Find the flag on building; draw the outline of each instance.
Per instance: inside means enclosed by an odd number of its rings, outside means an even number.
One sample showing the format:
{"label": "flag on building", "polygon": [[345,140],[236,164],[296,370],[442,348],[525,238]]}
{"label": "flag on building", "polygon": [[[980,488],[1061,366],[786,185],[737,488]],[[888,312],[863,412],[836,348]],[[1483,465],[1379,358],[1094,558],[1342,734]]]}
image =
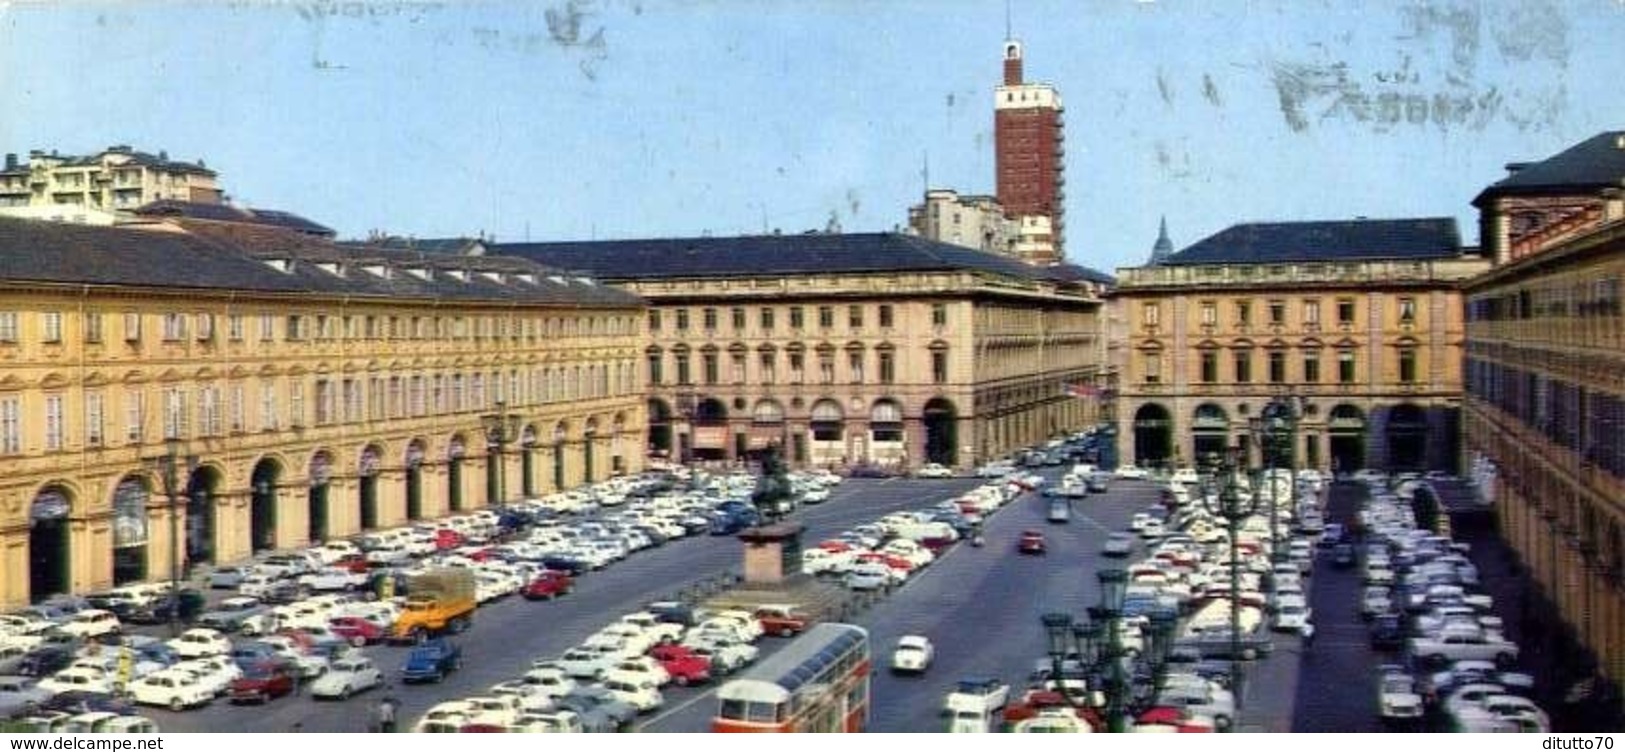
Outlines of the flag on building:
{"label": "flag on building", "polygon": [[1069,383],[1063,385],[1063,393],[1067,396],[1079,398],[1099,398],[1102,394],[1102,390],[1094,385],[1082,383]]}

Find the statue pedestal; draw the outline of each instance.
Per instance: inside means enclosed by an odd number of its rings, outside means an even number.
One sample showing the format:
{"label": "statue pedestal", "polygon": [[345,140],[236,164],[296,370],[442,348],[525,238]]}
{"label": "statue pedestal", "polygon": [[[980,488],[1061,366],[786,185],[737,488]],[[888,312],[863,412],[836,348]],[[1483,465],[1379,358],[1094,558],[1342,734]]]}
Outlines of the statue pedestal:
{"label": "statue pedestal", "polygon": [[751,528],[737,536],[745,543],[744,560],[744,581],[747,586],[778,585],[796,577],[801,571],[801,535],[805,526],[793,523],[780,523],[772,525]]}

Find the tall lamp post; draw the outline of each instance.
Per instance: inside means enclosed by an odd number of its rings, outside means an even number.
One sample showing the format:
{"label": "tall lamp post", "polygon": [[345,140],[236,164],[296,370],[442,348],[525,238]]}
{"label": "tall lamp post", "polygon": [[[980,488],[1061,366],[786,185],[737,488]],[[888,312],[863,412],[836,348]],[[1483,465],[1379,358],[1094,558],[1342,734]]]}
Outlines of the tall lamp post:
{"label": "tall lamp post", "polygon": [[[171,636],[179,635],[181,560],[178,515],[180,490],[177,471],[180,460],[181,440],[177,437],[170,437],[165,440],[166,453],[150,461],[163,483],[168,505],[170,576],[170,589],[168,600],[167,622]],[[187,456],[186,461],[188,469],[197,463],[197,456]]]}
{"label": "tall lamp post", "polygon": [[1203,479],[1202,490],[1202,503],[1209,513],[1226,521],[1228,535],[1230,580],[1230,622],[1229,629],[1232,690],[1239,699],[1242,676],[1241,665],[1242,657],[1240,619],[1241,610],[1240,581],[1239,534],[1244,521],[1256,512],[1257,497],[1254,493],[1243,498],[1236,477],[1241,462],[1238,448],[1232,447],[1227,457],[1211,454],[1204,459],[1209,471]]}
{"label": "tall lamp post", "polygon": [[1270,557],[1272,564],[1286,560],[1286,552],[1280,545],[1282,538],[1279,528],[1279,504],[1274,471],[1280,467],[1283,459],[1292,477],[1296,476],[1296,435],[1300,412],[1301,396],[1273,396],[1258,415],[1249,420],[1249,427],[1255,443],[1260,447],[1262,474],[1269,491]]}
{"label": "tall lamp post", "polygon": [[521,415],[506,412],[504,400],[497,400],[495,404],[496,412],[481,416],[481,422],[486,435],[488,448],[494,460],[496,504],[505,505],[505,468],[503,464],[503,450],[507,444],[519,440]]}
{"label": "tall lamp post", "polygon": [[[1089,664],[1091,681],[1104,680],[1104,719],[1110,732],[1119,733],[1125,731],[1125,709],[1127,705],[1127,683],[1122,663],[1128,653],[1122,648],[1121,629],[1122,613],[1128,578],[1126,570],[1106,569],[1097,573],[1101,588],[1101,604],[1088,608],[1089,620],[1079,625],[1070,614],[1058,612],[1042,614],[1041,620],[1046,632],[1053,676],[1062,699],[1075,708],[1093,707],[1089,697],[1081,699],[1073,697],[1063,683],[1066,658],[1074,654],[1081,663]],[[1104,635],[1106,641],[1103,645],[1099,642]]]}

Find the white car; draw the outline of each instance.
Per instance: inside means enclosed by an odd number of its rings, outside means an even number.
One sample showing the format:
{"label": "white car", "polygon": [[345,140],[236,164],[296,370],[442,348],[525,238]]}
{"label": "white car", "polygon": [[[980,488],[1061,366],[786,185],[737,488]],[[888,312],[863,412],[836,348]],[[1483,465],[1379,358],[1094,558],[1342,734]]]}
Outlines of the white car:
{"label": "white car", "polygon": [[226,655],[207,658],[190,660],[177,663],[170,670],[181,671],[191,675],[205,690],[218,697],[229,692],[230,684],[243,675],[242,669]]}
{"label": "white car", "polygon": [[919,635],[905,635],[899,639],[891,659],[891,670],[895,673],[904,673],[917,674],[925,672],[931,664],[934,657],[934,647],[927,637]]}
{"label": "white car", "polygon": [[922,478],[951,478],[955,477],[954,471],[950,468],[938,463],[928,463],[916,471],[916,476]]}
{"label": "white car", "polygon": [[1378,683],[1379,709],[1382,719],[1386,722],[1412,722],[1422,718],[1424,709],[1423,699],[1416,689],[1414,680],[1404,673],[1387,672],[1380,677]]}
{"label": "white car", "polygon": [[328,567],[299,577],[298,582],[307,589],[316,592],[349,591],[365,587],[368,582],[368,576],[342,568]]}
{"label": "white car", "polygon": [[671,676],[659,662],[647,656],[642,655],[625,659],[611,666],[604,676],[609,680],[620,680],[635,684],[662,687],[671,681]]}
{"label": "white car", "polygon": [[697,638],[692,640],[686,639],[683,645],[696,654],[710,658],[714,674],[730,674],[752,664],[759,655],[760,649],[753,645],[735,640]]}
{"label": "white car", "polygon": [[1274,625],[1274,631],[1302,631],[1312,620],[1312,608],[1299,602],[1283,603],[1275,614]]}
{"label": "white car", "polygon": [[380,672],[368,657],[352,655],[339,659],[332,663],[328,670],[311,684],[311,694],[316,697],[326,697],[344,699],[362,691],[379,686],[384,682]]}
{"label": "white car", "polygon": [[130,683],[127,688],[132,700],[138,704],[163,706],[173,711],[204,706],[213,700],[215,693],[194,675],[187,671],[170,669],[153,673]]}
{"label": "white car", "polygon": [[85,609],[76,613],[65,623],[59,627],[61,631],[85,639],[89,639],[118,634],[122,631],[122,626],[117,616],[110,611],[98,609]]}
{"label": "white car", "polygon": [[195,628],[186,631],[165,643],[184,659],[198,658],[229,654],[232,649],[231,641],[215,629]]}
{"label": "white car", "polygon": [[572,648],[556,659],[558,666],[571,678],[595,680],[602,675],[619,660],[620,656],[614,653],[607,653],[581,648]]}
{"label": "white car", "polygon": [[42,689],[55,693],[74,691],[84,691],[110,695],[113,689],[113,676],[104,671],[89,667],[70,667],[40,681],[36,686]]}
{"label": "white car", "polygon": [[616,700],[627,703],[641,713],[651,712],[661,707],[664,703],[664,698],[658,687],[635,684],[624,680],[613,679],[602,682],[602,686]]}
{"label": "white car", "polygon": [[532,694],[552,698],[561,697],[568,694],[578,686],[576,681],[572,678],[560,667],[535,667],[525,673],[519,680],[529,686]]}
{"label": "white car", "polygon": [[1120,479],[1137,479],[1142,480],[1149,477],[1149,471],[1134,465],[1125,465],[1118,467],[1115,471],[1116,477]]}

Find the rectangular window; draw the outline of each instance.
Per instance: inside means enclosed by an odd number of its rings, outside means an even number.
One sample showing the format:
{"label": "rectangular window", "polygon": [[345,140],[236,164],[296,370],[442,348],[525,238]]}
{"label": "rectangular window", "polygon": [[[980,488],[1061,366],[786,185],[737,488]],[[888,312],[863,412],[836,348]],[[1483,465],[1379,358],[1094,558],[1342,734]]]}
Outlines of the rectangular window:
{"label": "rectangular window", "polygon": [[245,387],[240,383],[232,383],[229,388],[228,395],[228,430],[232,433],[240,433],[245,430],[246,410]]}
{"label": "rectangular window", "polygon": [[702,373],[703,383],[707,385],[713,385],[717,383],[719,379],[718,358],[717,354],[713,352],[702,353]]}
{"label": "rectangular window", "polygon": [[1314,384],[1320,382],[1319,365],[1319,357],[1318,352],[1310,351],[1304,354],[1303,363],[1303,378],[1305,383]]}
{"label": "rectangular window", "polygon": [[893,308],[890,304],[881,304],[878,310],[878,325],[885,330],[894,327]]}
{"label": "rectangular window", "polygon": [[1416,310],[1415,299],[1411,297],[1400,297],[1398,301],[1399,319],[1402,324],[1410,324],[1415,322],[1416,314]]}
{"label": "rectangular window", "polygon": [[324,379],[318,379],[315,383],[315,425],[323,425],[333,422],[334,418],[333,406],[334,402],[332,383]]}
{"label": "rectangular window", "polygon": [[1268,374],[1269,382],[1273,384],[1280,384],[1286,382],[1286,355],[1285,351],[1279,350],[1273,350],[1268,353]]}
{"label": "rectangular window", "polygon": [[714,308],[703,308],[702,315],[703,328],[707,331],[714,331],[717,327],[717,310]]}
{"label": "rectangular window", "polygon": [[269,342],[274,340],[275,324],[275,315],[268,313],[264,313],[259,316],[258,336],[261,342]]}
{"label": "rectangular window", "polygon": [[168,439],[182,438],[186,431],[186,402],[187,396],[184,390],[177,388],[168,388],[163,391],[163,438]]}
{"label": "rectangular window", "polygon": [[770,332],[774,329],[775,321],[775,313],[773,308],[765,307],[760,310],[759,322],[760,320],[760,328],[765,332]]}
{"label": "rectangular window", "polygon": [[864,380],[864,363],[863,352],[848,352],[849,371],[851,383],[862,383]]}
{"label": "rectangular window", "polygon": [[105,417],[104,394],[98,391],[85,393],[85,414],[84,427],[86,442],[89,446],[102,446],[104,439]]}
{"label": "rectangular window", "polygon": [[186,330],[186,319],[184,315],[176,313],[165,313],[162,318],[162,337],[165,342],[174,342],[184,338]]}
{"label": "rectangular window", "polygon": [[88,343],[98,343],[102,342],[103,334],[103,315],[98,312],[88,312],[83,316],[84,324],[84,341]]}
{"label": "rectangular window", "polygon": [[1250,301],[1237,301],[1235,305],[1236,325],[1242,329],[1246,329],[1250,324]]}
{"label": "rectangular window", "polygon": [[209,313],[200,313],[195,315],[195,327],[196,339],[199,341],[209,341],[213,339],[214,335],[214,322],[213,315]]}
{"label": "rectangular window", "polygon": [[42,314],[42,341],[46,343],[60,343],[62,339],[62,328],[63,316],[60,311],[47,311]]}
{"label": "rectangular window", "polygon": [[691,385],[692,383],[690,360],[689,356],[685,354],[676,355],[677,383],[680,385]]}
{"label": "rectangular window", "polygon": [[1200,356],[1200,374],[1201,382],[1207,384],[1212,384],[1218,382],[1217,352],[1212,350],[1204,350]]}
{"label": "rectangular window", "polygon": [[21,452],[21,430],[20,413],[21,407],[20,398],[16,397],[0,398],[0,454],[17,454]]}
{"label": "rectangular window", "polygon": [[1216,303],[1212,301],[1203,301],[1200,305],[1200,321],[1203,326],[1213,326],[1217,324]]}
{"label": "rectangular window", "polygon": [[1338,383],[1343,384],[1351,384],[1356,382],[1356,353],[1351,350],[1343,350],[1338,352]]}
{"label": "rectangular window", "polygon": [[733,384],[743,384],[746,379],[746,355],[742,353],[735,353],[730,355],[731,373],[731,379]]}
{"label": "rectangular window", "polygon": [[124,392],[124,403],[126,419],[126,442],[131,443],[139,443],[143,440],[145,415],[144,406],[144,393],[137,390]]}
{"label": "rectangular window", "polygon": [[403,417],[406,412],[405,389],[402,377],[398,376],[389,377],[385,409],[387,418],[396,418]]}
{"label": "rectangular window", "polygon": [[1305,325],[1318,325],[1320,317],[1320,304],[1318,300],[1312,299],[1303,301],[1303,317]]}
{"label": "rectangular window", "polygon": [[776,380],[776,373],[775,354],[771,351],[764,351],[759,353],[759,379],[762,384],[769,385],[774,384]]}
{"label": "rectangular window", "polygon": [[483,409],[486,405],[486,384],[484,374],[476,373],[471,375],[469,380],[470,388],[470,397],[467,405],[469,409]]}
{"label": "rectangular window", "polygon": [[440,374],[433,374],[427,378],[429,392],[426,402],[426,410],[436,414],[445,413],[447,405],[447,396],[446,377]]}
{"label": "rectangular window", "polygon": [[1268,311],[1269,323],[1273,326],[1285,325],[1286,321],[1285,313],[1286,309],[1285,301],[1273,300],[1268,302]]}
{"label": "rectangular window", "polygon": [[942,327],[947,325],[947,308],[946,304],[940,303],[933,303],[931,309],[931,319],[933,327]]}
{"label": "rectangular window", "polygon": [[1416,350],[1412,348],[1402,348],[1399,352],[1399,382],[1407,384],[1411,384],[1417,382],[1417,367]]}
{"label": "rectangular window", "polygon": [[676,310],[675,314],[676,318],[675,323],[675,328],[679,331],[686,331],[689,327],[689,311],[685,308],[681,308]]}
{"label": "rectangular window", "polygon": [[1144,354],[1144,382],[1148,384],[1157,384],[1161,381],[1160,376],[1162,360],[1160,352],[1148,352]]}
{"label": "rectangular window", "polygon": [[1143,323],[1145,327],[1156,327],[1160,325],[1160,304],[1156,303],[1145,303],[1142,308],[1142,313]]}
{"label": "rectangular window", "polygon": [[274,382],[267,380],[260,382],[259,390],[260,398],[260,410],[259,423],[261,430],[269,431],[277,429],[280,423],[278,409],[276,387]]}
{"label": "rectangular window", "polygon": [[798,330],[803,329],[805,325],[804,318],[804,309],[799,306],[790,307],[790,328]]}
{"label": "rectangular window", "polygon": [[819,361],[820,377],[820,383],[825,384],[833,384],[835,381],[835,370],[834,357],[833,353],[820,353],[818,357]]}
{"label": "rectangular window", "polygon": [[739,307],[731,308],[731,316],[733,328],[736,332],[743,332],[746,328],[746,312],[744,308]]}
{"label": "rectangular window", "polygon": [[228,314],[228,341],[239,342],[244,339],[244,318],[242,314]]}
{"label": "rectangular window", "polygon": [[359,381],[347,379],[342,381],[342,396],[344,407],[342,419],[347,422],[358,422],[361,418],[363,411],[362,398]]}
{"label": "rectangular window", "polygon": [[1356,305],[1354,300],[1349,298],[1344,298],[1337,301],[1337,313],[1339,325],[1353,325],[1355,322],[1355,313]]}
{"label": "rectangular window", "polygon": [[1234,363],[1234,379],[1236,383],[1245,384],[1251,382],[1251,374],[1250,370],[1251,360],[1251,350],[1245,349],[1234,351],[1233,359]]}
{"label": "rectangular window", "polygon": [[[142,318],[141,314],[134,312],[126,312],[123,317],[124,338],[126,342],[140,342],[142,335],[141,326]],[[4,314],[0,314],[0,340],[4,340],[3,331]]]}
{"label": "rectangular window", "polygon": [[818,309],[818,319],[820,328],[827,329],[834,327],[834,315],[832,306],[820,306]]}
{"label": "rectangular window", "polygon": [[948,352],[940,350],[933,350],[931,353],[931,364],[932,380],[934,384],[944,384],[948,382]]}
{"label": "rectangular window", "polygon": [[804,383],[804,353],[798,352],[789,352],[788,357],[791,383],[798,384]]}
{"label": "rectangular window", "polygon": [[199,393],[200,403],[200,420],[199,427],[201,435],[214,436],[221,434],[220,403],[219,389],[215,386],[209,385],[201,388]]}
{"label": "rectangular window", "polygon": [[45,395],[44,405],[45,409],[45,451],[60,451],[64,446],[66,442],[64,418],[64,397],[59,394]]}
{"label": "rectangular window", "polygon": [[290,426],[296,428],[304,426],[306,421],[305,395],[304,382],[296,378],[289,381],[289,404]]}
{"label": "rectangular window", "polygon": [[895,353],[884,350],[878,353],[879,365],[879,381],[883,384],[891,384],[895,383]]}
{"label": "rectangular window", "polygon": [[298,315],[290,315],[286,317],[286,327],[284,335],[286,341],[297,341],[302,339],[304,335],[302,328],[303,318]]}
{"label": "rectangular window", "polygon": [[[465,380],[463,374],[451,374],[450,381],[448,410],[452,412],[459,412],[464,409],[465,401]],[[570,386],[574,387],[574,382],[570,382]]]}
{"label": "rectangular window", "polygon": [[848,310],[849,324],[849,328],[854,329],[860,329],[863,325],[863,307],[860,305],[850,305]]}
{"label": "rectangular window", "polygon": [[659,354],[649,354],[647,357],[648,371],[648,382],[653,385],[659,385],[663,383],[663,357]]}
{"label": "rectangular window", "polygon": [[427,414],[428,410],[425,377],[421,375],[413,375],[411,379],[408,394],[408,398],[410,411],[413,416],[421,416]]}

